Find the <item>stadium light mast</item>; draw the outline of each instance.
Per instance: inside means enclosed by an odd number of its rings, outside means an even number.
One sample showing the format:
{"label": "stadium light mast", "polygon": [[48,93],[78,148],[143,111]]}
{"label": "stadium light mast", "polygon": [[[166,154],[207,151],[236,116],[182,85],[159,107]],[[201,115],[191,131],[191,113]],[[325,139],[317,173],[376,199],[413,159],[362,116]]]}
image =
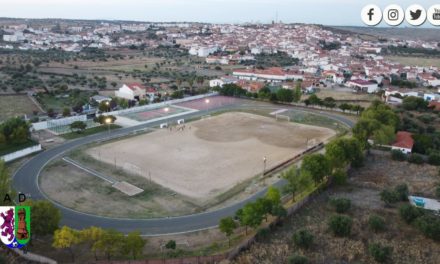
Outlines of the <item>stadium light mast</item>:
{"label": "stadium light mast", "polygon": [[110,135],[110,125],[112,121],[113,120],[109,117],[108,116],[105,120],[106,125],[107,124],[108,128],[108,132]]}

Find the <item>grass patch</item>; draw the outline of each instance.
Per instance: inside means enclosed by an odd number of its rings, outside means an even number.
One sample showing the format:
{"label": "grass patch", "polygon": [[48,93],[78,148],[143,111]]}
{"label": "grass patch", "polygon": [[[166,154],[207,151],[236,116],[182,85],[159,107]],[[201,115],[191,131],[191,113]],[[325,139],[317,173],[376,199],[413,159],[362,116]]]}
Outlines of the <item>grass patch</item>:
{"label": "grass patch", "polygon": [[37,145],[38,145],[38,143],[31,140],[26,141],[28,142],[22,144],[16,145],[7,145],[9,144],[4,145],[0,145],[0,156],[6,155],[23,149]]}
{"label": "grass patch", "polygon": [[[105,125],[101,125],[103,126],[99,126],[87,129],[80,133],[76,132],[73,132],[65,134],[59,135],[62,137],[68,140],[74,139],[91,135],[107,131],[109,128]],[[110,126],[110,130],[121,128],[122,127],[114,124],[111,124]]]}

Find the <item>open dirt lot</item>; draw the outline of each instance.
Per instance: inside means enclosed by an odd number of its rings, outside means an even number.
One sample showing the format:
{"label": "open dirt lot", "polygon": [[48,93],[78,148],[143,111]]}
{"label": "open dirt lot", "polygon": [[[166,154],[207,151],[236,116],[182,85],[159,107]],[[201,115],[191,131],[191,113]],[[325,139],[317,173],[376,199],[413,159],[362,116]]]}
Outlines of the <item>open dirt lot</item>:
{"label": "open dirt lot", "polygon": [[305,149],[307,139],[313,139],[317,142],[325,141],[336,133],[331,129],[284,122],[278,122],[274,119],[245,113],[228,113],[187,124],[183,131],[178,131],[175,127],[171,131],[166,129],[88,149],[87,153],[96,159],[119,167],[147,178],[149,174],[152,181],[185,196],[202,199],[212,198],[226,191],[241,182],[251,178],[263,171],[263,157],[267,158],[266,169],[290,158]]}

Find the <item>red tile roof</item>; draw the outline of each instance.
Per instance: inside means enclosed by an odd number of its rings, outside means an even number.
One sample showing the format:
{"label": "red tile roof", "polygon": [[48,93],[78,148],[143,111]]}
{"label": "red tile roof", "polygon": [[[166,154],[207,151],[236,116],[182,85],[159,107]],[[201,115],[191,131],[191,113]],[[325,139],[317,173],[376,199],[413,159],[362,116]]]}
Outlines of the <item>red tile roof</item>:
{"label": "red tile roof", "polygon": [[414,141],[411,135],[411,133],[403,131],[399,131],[396,136],[396,140],[393,144],[392,146],[401,148],[412,149],[414,144]]}
{"label": "red tile roof", "polygon": [[430,102],[428,107],[431,108],[432,108],[437,111],[440,111],[440,102],[432,101]]}
{"label": "red tile roof", "polygon": [[126,85],[132,90],[135,90],[137,88],[141,89],[145,89],[142,84],[138,83],[131,83]]}

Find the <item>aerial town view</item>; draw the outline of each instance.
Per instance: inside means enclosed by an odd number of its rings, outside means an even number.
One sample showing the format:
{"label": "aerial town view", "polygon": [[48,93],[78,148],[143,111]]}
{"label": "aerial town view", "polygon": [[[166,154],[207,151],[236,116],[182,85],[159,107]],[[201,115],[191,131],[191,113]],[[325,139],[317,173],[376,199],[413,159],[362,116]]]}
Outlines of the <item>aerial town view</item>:
{"label": "aerial town view", "polygon": [[242,264],[365,264],[384,263],[407,264],[440,264],[440,3],[430,0],[415,3],[409,1],[271,0],[0,0],[0,263],[193,264],[201,263]]}

